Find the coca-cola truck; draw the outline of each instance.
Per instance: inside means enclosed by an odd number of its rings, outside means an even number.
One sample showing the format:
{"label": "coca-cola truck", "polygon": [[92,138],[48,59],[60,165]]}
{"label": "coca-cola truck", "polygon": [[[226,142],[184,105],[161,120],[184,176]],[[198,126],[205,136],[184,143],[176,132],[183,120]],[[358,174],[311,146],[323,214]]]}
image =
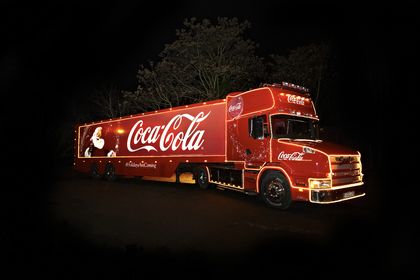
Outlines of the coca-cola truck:
{"label": "coca-cola truck", "polygon": [[227,95],[225,99],[205,102],[78,125],[75,130],[75,169],[89,174],[93,177],[104,177],[111,181],[117,176],[130,176],[154,178],[173,178],[177,183],[183,174],[191,174],[199,187],[206,188],[211,184],[251,195],[259,195],[269,206],[284,209],[288,208],[292,201],[307,201],[320,204],[339,202],[364,196],[361,154],[357,151],[319,139],[318,117],[307,88],[284,82],[280,84],[272,84],[243,92],[234,92]]}

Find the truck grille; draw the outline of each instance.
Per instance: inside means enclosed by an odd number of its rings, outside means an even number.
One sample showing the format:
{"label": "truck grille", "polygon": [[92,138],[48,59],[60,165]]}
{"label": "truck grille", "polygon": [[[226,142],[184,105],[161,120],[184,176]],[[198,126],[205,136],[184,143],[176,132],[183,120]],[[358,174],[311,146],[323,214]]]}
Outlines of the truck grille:
{"label": "truck grille", "polygon": [[361,183],[363,175],[362,172],[362,168],[360,160],[360,156],[330,156],[331,168],[333,173],[332,178],[332,187],[338,186],[359,183]]}

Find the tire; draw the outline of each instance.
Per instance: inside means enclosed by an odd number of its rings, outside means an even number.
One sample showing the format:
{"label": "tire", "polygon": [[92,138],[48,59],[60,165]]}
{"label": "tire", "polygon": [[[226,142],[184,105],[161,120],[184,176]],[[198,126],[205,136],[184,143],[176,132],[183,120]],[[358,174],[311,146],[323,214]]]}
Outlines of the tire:
{"label": "tire", "polygon": [[99,172],[99,168],[97,164],[98,163],[92,163],[90,167],[90,169],[89,173],[91,178],[95,179],[99,179],[101,176],[101,174]]}
{"label": "tire", "polygon": [[290,207],[292,201],[291,196],[290,186],[288,181],[284,175],[279,172],[275,171],[270,171],[264,175],[261,185],[260,194],[263,200],[267,205],[271,207],[285,210]]}
{"label": "tire", "polygon": [[209,180],[207,170],[205,167],[199,166],[201,167],[196,167],[194,170],[194,178],[198,187],[202,189],[207,189],[209,186]]}
{"label": "tire", "polygon": [[105,168],[104,178],[108,181],[114,181],[116,178],[115,167],[110,163],[108,163]]}

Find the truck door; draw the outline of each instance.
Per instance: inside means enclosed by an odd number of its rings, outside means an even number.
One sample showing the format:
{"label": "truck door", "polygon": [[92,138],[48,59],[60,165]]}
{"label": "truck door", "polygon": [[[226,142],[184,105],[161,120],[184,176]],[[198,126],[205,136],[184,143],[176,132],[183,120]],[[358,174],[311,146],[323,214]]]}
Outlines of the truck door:
{"label": "truck door", "polygon": [[260,166],[265,162],[269,161],[270,157],[270,152],[269,129],[268,120],[266,115],[259,115],[259,116],[248,117],[248,132],[246,136],[241,138],[244,139],[245,153],[245,159],[247,166]]}

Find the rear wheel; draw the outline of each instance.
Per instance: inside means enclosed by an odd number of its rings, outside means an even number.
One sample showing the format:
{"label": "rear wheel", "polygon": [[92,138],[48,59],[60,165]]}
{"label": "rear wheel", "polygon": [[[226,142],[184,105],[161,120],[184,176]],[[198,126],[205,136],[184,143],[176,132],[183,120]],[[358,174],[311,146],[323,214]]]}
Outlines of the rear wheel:
{"label": "rear wheel", "polygon": [[290,206],[291,202],[291,195],[290,186],[288,181],[282,173],[275,171],[269,171],[264,177],[261,183],[261,187],[260,194],[265,203],[271,207],[282,209],[286,209]]}
{"label": "rear wheel", "polygon": [[110,163],[108,163],[105,168],[104,178],[108,181],[114,181],[116,178],[115,167]]}
{"label": "rear wheel", "polygon": [[200,167],[196,167],[194,171],[194,178],[196,182],[197,185],[202,189],[207,189],[209,185],[209,180],[207,170],[205,167],[199,166]]}
{"label": "rear wheel", "polygon": [[98,163],[92,163],[90,167],[90,169],[89,173],[91,177],[91,178],[95,179],[99,179],[101,176],[99,172],[99,168],[97,164]]}

